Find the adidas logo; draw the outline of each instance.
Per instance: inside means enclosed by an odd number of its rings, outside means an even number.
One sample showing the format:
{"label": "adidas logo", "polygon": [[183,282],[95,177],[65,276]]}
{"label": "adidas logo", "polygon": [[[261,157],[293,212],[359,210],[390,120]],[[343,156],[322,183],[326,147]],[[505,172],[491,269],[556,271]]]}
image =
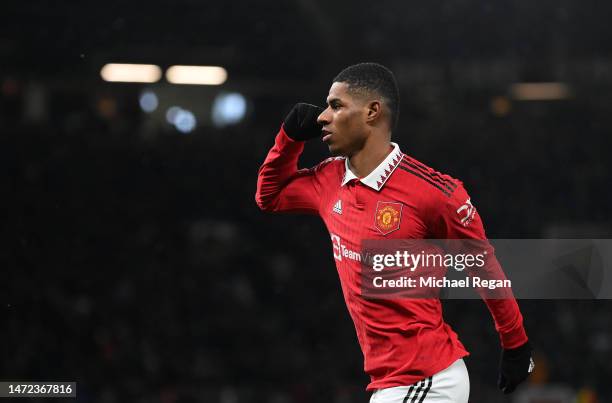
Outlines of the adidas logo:
{"label": "adidas logo", "polygon": [[342,203],[340,199],[335,203],[335,204],[333,208],[333,212],[334,212],[338,214],[342,215]]}

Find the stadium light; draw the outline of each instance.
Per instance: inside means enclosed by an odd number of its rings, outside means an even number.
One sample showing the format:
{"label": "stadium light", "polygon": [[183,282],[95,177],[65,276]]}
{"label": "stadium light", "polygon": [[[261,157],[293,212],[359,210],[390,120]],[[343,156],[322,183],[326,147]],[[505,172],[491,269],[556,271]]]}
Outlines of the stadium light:
{"label": "stadium light", "polygon": [[227,79],[227,72],[223,67],[215,66],[186,66],[176,65],[170,67],[166,72],[166,78],[170,83],[177,84],[208,85],[222,85]]}
{"label": "stadium light", "polygon": [[238,123],[245,117],[247,106],[246,98],[240,93],[232,92],[234,93],[221,93],[214,100],[212,108],[212,118],[213,124],[217,127],[222,127]]}
{"label": "stadium light", "polygon": [[127,64],[111,63],[103,66],[100,72],[102,79],[108,82],[122,82],[145,83],[153,83],[159,81],[162,75],[162,72],[160,67],[156,65],[146,64]]}
{"label": "stadium light", "polygon": [[569,98],[571,96],[571,92],[568,86],[564,83],[552,82],[544,82],[540,83],[517,83],[512,85],[510,90],[513,98],[517,100],[528,101],[561,100]]}
{"label": "stadium light", "polygon": [[196,127],[197,122],[195,116],[191,111],[183,109],[177,113],[174,123],[175,128],[180,132],[186,134],[192,132]]}
{"label": "stadium light", "polygon": [[172,106],[167,109],[166,114],[166,118],[167,122],[173,125],[178,131],[182,133],[187,134],[191,132],[195,129],[197,125],[197,121],[194,113],[189,110],[182,108],[178,106]]}
{"label": "stadium light", "polygon": [[155,111],[159,105],[159,101],[157,95],[152,90],[148,90],[143,92],[140,96],[139,100],[139,104],[141,108],[144,112],[151,113]]}

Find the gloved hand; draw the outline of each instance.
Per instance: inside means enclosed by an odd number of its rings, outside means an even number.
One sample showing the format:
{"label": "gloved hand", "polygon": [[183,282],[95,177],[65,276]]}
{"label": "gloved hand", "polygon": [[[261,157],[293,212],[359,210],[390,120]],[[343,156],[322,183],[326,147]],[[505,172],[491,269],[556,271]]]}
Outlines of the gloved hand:
{"label": "gloved hand", "polygon": [[297,103],[285,118],[283,125],[285,132],[292,140],[303,141],[321,136],[322,126],[317,123],[317,117],[323,112],[323,108],[318,106],[306,103]]}
{"label": "gloved hand", "polygon": [[499,370],[498,387],[506,394],[512,393],[518,385],[526,379],[533,370],[535,365],[532,356],[532,348],[529,342],[527,342],[521,346],[513,349],[505,349],[502,351]]}

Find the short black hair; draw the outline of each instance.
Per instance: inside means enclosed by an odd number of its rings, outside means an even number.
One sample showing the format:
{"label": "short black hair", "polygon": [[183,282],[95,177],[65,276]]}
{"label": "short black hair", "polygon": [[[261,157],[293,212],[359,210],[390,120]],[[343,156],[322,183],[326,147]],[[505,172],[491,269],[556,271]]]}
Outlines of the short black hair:
{"label": "short black hair", "polygon": [[390,119],[391,129],[395,129],[399,116],[399,89],[394,75],[391,70],[381,64],[370,62],[366,62],[349,66],[340,72],[333,80],[333,82],[343,82],[348,84],[349,91],[353,91],[358,93],[364,91],[376,93],[384,99],[391,113]]}

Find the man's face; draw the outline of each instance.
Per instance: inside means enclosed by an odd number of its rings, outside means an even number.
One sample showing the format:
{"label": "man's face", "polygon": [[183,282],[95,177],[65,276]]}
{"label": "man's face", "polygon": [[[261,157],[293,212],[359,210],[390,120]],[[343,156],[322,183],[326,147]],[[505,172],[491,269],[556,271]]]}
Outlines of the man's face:
{"label": "man's face", "polygon": [[322,125],[323,141],[327,144],[332,155],[340,155],[349,157],[362,148],[369,133],[368,127],[366,123],[367,111],[365,103],[360,97],[350,94],[348,90],[348,84],[341,82],[334,82],[331,87],[327,99],[327,108],[321,113],[317,119],[318,123]]}

